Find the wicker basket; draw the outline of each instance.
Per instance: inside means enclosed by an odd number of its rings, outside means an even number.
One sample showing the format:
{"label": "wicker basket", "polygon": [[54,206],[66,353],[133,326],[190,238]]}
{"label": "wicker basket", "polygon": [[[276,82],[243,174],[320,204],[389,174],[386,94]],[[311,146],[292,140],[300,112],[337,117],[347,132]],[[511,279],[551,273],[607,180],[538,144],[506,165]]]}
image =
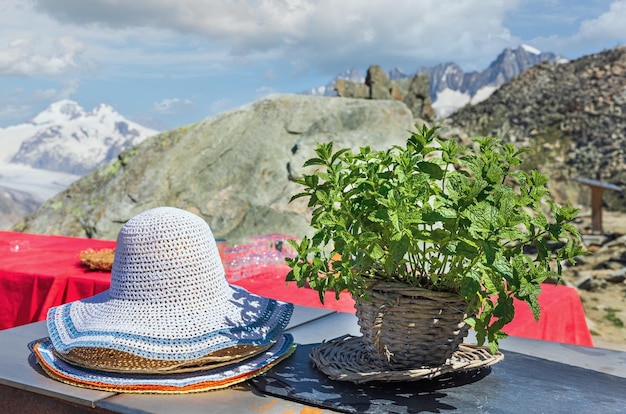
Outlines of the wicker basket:
{"label": "wicker basket", "polygon": [[370,290],[371,300],[356,300],[355,305],[357,318],[363,338],[363,342],[373,356],[377,357],[391,369],[403,369],[443,365],[459,347],[467,335],[469,327],[465,322],[467,305],[462,298],[455,294],[410,287],[399,283],[380,283]]}

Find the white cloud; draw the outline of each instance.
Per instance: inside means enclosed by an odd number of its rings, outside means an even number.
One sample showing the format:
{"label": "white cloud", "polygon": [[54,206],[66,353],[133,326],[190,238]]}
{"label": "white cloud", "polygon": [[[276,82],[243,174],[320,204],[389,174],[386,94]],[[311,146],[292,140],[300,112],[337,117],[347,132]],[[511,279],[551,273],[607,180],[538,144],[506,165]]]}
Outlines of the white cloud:
{"label": "white cloud", "polygon": [[47,104],[63,99],[68,99],[72,98],[78,93],[81,82],[77,79],[68,79],[55,82],[56,87],[52,87],[44,89],[24,89],[20,87],[14,88],[10,94],[0,96],[0,127],[24,122],[36,114],[42,103]]}
{"label": "white cloud", "polygon": [[616,0],[610,4],[609,9],[595,18],[582,20],[578,28],[572,35],[566,36],[556,34],[551,36],[541,37],[532,40],[532,43],[543,50],[554,51],[576,58],[588,53],[597,53],[604,49],[626,44],[626,0]]}
{"label": "white cloud", "polygon": [[619,0],[613,2],[610,6],[609,11],[600,15],[597,19],[586,20],[581,23],[579,32],[576,34],[575,38],[586,41],[612,39],[622,42],[626,41],[626,0]]}
{"label": "white cloud", "polygon": [[[296,75],[311,73],[333,75],[347,67],[365,68],[374,63],[385,67],[398,66],[411,73],[419,66],[454,61],[467,70],[484,69],[504,47],[515,47],[524,42],[538,47],[542,50],[578,56],[577,43],[599,50],[605,47],[608,36],[610,47],[624,40],[623,12],[625,0],[615,0],[607,12],[607,0],[592,3],[585,0],[239,0],[135,0],[128,2],[108,0],[11,0],[13,6],[8,6],[9,18],[0,13],[0,39],[19,39],[33,32],[32,28],[11,26],[15,16],[27,16],[35,21],[35,29],[44,37],[69,35],[90,47],[83,55],[78,51],[64,55],[67,59],[57,59],[57,67],[69,69],[97,59],[106,69],[106,76],[127,77],[199,76],[229,74],[236,68],[251,67],[257,63],[286,66]],[[568,20],[568,29],[582,20],[577,36],[535,37],[539,26],[545,29],[562,20]],[[26,67],[43,67],[34,63],[56,55],[39,48],[22,59],[31,64],[21,68],[21,73],[30,73]],[[524,16],[524,31],[516,30],[523,38],[513,36],[505,24],[519,13]],[[19,70],[2,63],[9,60],[0,49],[0,75]],[[280,73],[289,73],[281,67]]]}
{"label": "white cloud", "polygon": [[0,105],[0,122],[5,123],[11,124],[12,123],[21,122],[25,119],[24,114],[30,114],[32,110],[30,106],[26,104],[6,104],[4,105]]}
{"label": "white cloud", "polygon": [[153,104],[154,111],[160,114],[165,115],[172,115],[180,112],[193,104],[192,100],[188,99],[171,98],[167,98]]}
{"label": "white cloud", "polygon": [[58,38],[54,43],[55,52],[46,54],[41,52],[43,42],[40,37],[23,37],[14,39],[4,49],[0,49],[0,75],[26,76],[59,75],[81,68],[78,58],[85,50],[85,46],[80,42],[70,36]]}
{"label": "white cloud", "polygon": [[75,95],[78,91],[81,82],[77,79],[71,79],[69,80],[62,81],[59,88],[40,89],[35,91],[34,96],[34,100],[39,101],[55,101],[64,99],[68,99]]}
{"label": "white cloud", "polygon": [[517,43],[502,23],[507,12],[516,8],[520,1],[484,0],[354,0],[268,0],[227,2],[216,0],[134,0],[130,2],[114,2],[107,0],[34,0],[35,9],[48,15],[62,23],[89,24],[132,31],[142,27],[196,35],[208,40],[211,48],[221,47],[229,50],[231,55],[254,59],[284,58],[297,70],[315,67],[332,67],[333,71],[349,60],[353,65],[364,66],[392,58],[400,64],[403,60],[409,62],[440,63],[442,56],[455,57],[457,62],[490,59],[503,48]]}

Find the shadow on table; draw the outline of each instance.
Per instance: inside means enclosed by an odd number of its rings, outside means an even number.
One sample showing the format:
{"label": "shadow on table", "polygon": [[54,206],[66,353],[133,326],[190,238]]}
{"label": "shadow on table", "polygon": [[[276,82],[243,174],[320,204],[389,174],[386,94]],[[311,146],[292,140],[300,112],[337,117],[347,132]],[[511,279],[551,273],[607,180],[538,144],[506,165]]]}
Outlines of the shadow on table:
{"label": "shadow on table", "polygon": [[261,392],[306,404],[349,413],[401,413],[436,412],[458,410],[455,406],[439,401],[447,395],[442,390],[473,383],[482,379],[492,371],[490,367],[471,371],[451,374],[432,379],[427,379],[411,382],[370,382],[363,384],[331,380],[324,374],[312,366],[309,355],[315,344],[310,345],[299,345],[295,352],[290,358],[267,373],[250,381]]}

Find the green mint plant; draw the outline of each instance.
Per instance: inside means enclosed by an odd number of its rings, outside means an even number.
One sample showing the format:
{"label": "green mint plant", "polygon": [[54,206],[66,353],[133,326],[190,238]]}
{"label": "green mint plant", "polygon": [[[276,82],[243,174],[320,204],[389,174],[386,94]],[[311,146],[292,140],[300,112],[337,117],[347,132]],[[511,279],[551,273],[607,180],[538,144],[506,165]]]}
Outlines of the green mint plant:
{"label": "green mint plant", "polygon": [[[489,343],[492,352],[497,352],[499,339],[507,336],[501,329],[514,318],[513,297],[527,302],[537,320],[540,313],[538,298],[542,282],[549,278],[560,280],[563,263],[583,253],[578,229],[571,224],[579,211],[570,205],[560,206],[548,199],[547,177],[534,170],[527,172],[519,169],[525,149],[518,149],[493,137],[475,138],[475,149],[460,145],[454,140],[443,140],[437,137],[437,128],[417,127],[405,144],[377,152],[365,146],[356,153],[345,147],[335,151],[332,142],[317,145],[316,156],[305,162],[304,167],[314,166],[316,170],[295,180],[305,188],[291,198],[308,197],[308,206],[312,208],[311,226],[314,230],[312,237],[304,237],[300,242],[290,241],[297,254],[286,261],[291,269],[286,279],[317,290],[322,302],[327,291],[348,291],[356,298],[367,298],[367,289],[380,281],[391,281],[431,290],[457,293],[467,302],[469,318],[465,321],[476,331],[478,344]],[[534,255],[525,254],[531,247]]]}

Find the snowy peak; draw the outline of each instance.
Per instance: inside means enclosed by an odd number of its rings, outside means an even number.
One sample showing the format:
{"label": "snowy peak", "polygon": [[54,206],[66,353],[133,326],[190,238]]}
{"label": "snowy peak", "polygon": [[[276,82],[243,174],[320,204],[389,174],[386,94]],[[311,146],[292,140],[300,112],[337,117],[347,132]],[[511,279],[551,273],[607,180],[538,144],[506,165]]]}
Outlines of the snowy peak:
{"label": "snowy peak", "polygon": [[509,48],[504,49],[488,67],[482,71],[465,72],[457,65],[453,63],[443,64],[431,67],[422,68],[417,72],[424,72],[428,74],[430,79],[430,90],[434,108],[438,117],[447,117],[465,104],[475,104],[487,98],[502,85],[529,68],[541,62],[547,61],[561,63],[568,61],[552,53],[540,51],[530,45],[522,45],[515,49]]}
{"label": "snowy peak", "polygon": [[62,100],[52,104],[32,119],[31,123],[37,125],[60,124],[76,120],[80,118],[85,119],[92,118],[101,122],[106,118],[111,119],[123,119],[123,116],[116,111],[113,107],[105,103],[98,104],[92,111],[88,112],[76,102],[69,100]]}
{"label": "snowy peak", "polygon": [[90,113],[89,115],[96,117],[103,118],[105,117],[110,118],[122,118],[122,115],[117,112],[113,107],[105,103],[101,103],[96,106]]}
{"label": "snowy peak", "polygon": [[539,55],[541,54],[541,51],[529,45],[523,44],[520,47],[526,51],[527,52],[532,54]]}
{"label": "snowy peak", "polygon": [[452,62],[431,67],[420,68],[418,72],[428,73],[431,81],[431,98],[436,101],[437,93],[447,88],[474,96],[482,88],[489,86],[497,88],[525,70],[543,61],[557,61],[558,57],[552,53],[543,53],[538,50],[527,45],[523,45],[515,49],[507,48],[503,50],[489,66],[484,71],[465,72],[457,65]]}
{"label": "snowy peak", "polygon": [[66,122],[82,117],[86,116],[85,110],[76,102],[69,100],[62,100],[52,104],[47,108],[32,119],[31,122],[36,125],[55,124]]}
{"label": "snowy peak", "polygon": [[388,72],[388,76],[390,80],[395,80],[407,78],[411,77],[402,69],[397,67],[395,67]]}
{"label": "snowy peak", "polygon": [[138,144],[145,139],[159,132],[147,128],[125,118],[108,104],[100,104],[88,113],[74,101],[64,100],[52,104],[27,123],[0,129],[0,161],[8,161],[12,163],[28,165],[35,168],[81,175],[114,158],[124,149]]}

